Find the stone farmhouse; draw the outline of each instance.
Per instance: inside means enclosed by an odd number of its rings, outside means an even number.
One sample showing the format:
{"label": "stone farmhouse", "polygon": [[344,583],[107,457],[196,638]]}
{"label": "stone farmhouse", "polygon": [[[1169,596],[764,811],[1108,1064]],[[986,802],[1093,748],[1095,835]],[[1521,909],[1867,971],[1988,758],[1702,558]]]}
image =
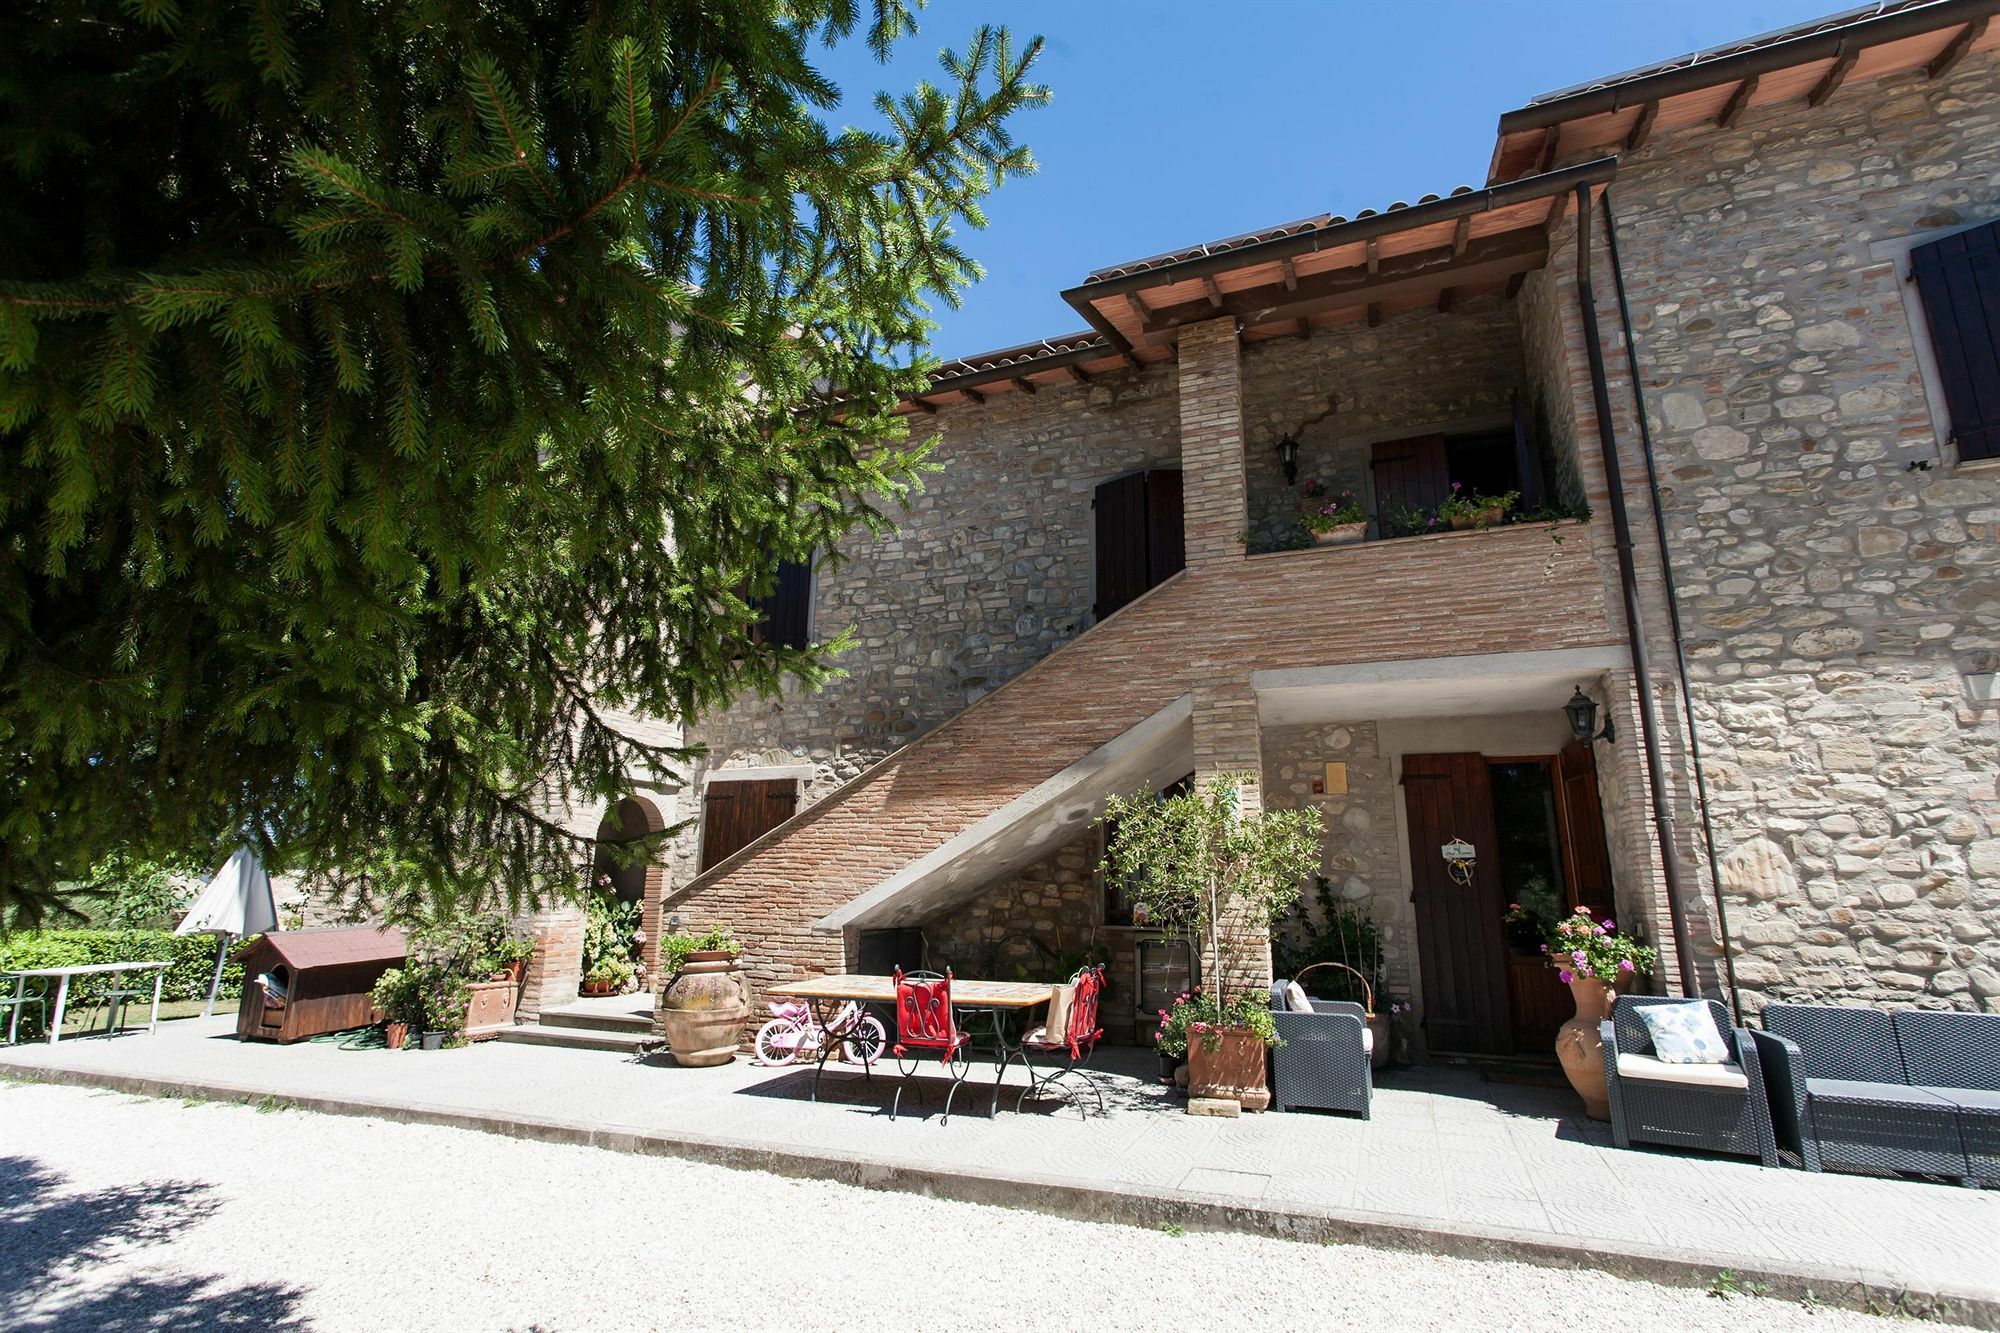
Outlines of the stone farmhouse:
{"label": "stone farmhouse", "polygon": [[[1063,293],[1082,331],[947,363],[905,411],[942,466],[893,534],[788,573],[769,610],[774,635],[859,634],[844,677],[819,693],[746,701],[687,725],[708,758],[603,815],[605,837],[689,821],[666,858],[627,877],[654,940],[666,923],[732,926],[754,983],[926,962],[980,977],[1050,970],[1090,950],[1110,961],[1110,1034],[1143,1041],[1148,1011],[1189,965],[1098,870],[1104,799],[1221,771],[1253,774],[1262,806],[1321,809],[1328,898],[1372,919],[1420,1048],[1467,1055],[1541,1051],[1569,1009],[1555,978],[1507,930],[1509,904],[1606,909],[1660,949],[1656,988],[1729,997],[1749,1013],[1780,997],[2000,1009],[2000,208],[2000,1],[1887,3],[1557,92],[1501,116],[1487,182],[1344,217],[1324,215],[1097,270]],[[580,923],[563,911],[544,916],[524,1013],[575,995]],[[1370,518],[1364,540],[1318,546],[1301,533],[1296,490],[1311,477],[1355,495]],[[1453,489],[1517,497],[1504,522],[1457,531],[1434,517]],[[1476,849],[1468,884],[1440,855],[1456,839]]]}

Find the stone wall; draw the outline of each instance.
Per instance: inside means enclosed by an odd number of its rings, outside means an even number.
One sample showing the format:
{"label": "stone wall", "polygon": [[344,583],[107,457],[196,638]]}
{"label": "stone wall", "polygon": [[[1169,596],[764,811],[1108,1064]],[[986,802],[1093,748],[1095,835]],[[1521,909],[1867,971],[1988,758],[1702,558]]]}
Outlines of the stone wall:
{"label": "stone wall", "polygon": [[1317,331],[1309,340],[1267,340],[1244,349],[1243,366],[1250,550],[1272,550],[1299,536],[1295,487],[1286,483],[1275,444],[1289,432],[1299,441],[1299,478],[1318,477],[1333,490],[1351,489],[1372,514],[1370,444],[1428,432],[1508,423],[1514,390],[1524,383],[1523,341],[1513,302],[1498,293],[1469,300],[1448,315],[1426,310],[1390,316],[1374,329],[1360,322]]}
{"label": "stone wall", "polygon": [[[838,663],[846,673],[814,697],[790,683],[779,700],[743,700],[689,727],[689,740],[708,746],[709,757],[693,770],[685,818],[697,814],[700,783],[710,772],[745,766],[810,765],[814,775],[802,785],[802,809],[1016,675],[1090,625],[1095,572],[1092,497],[1097,484],[1135,469],[1179,467],[1176,383],[1170,369],[1108,377],[1087,386],[1045,386],[1035,395],[1011,393],[918,420],[912,434],[938,436],[933,459],[939,466],[887,537],[853,534],[841,547],[842,563],[815,569],[813,601],[814,633],[824,640],[851,626],[858,639]],[[699,832],[693,823],[675,845],[674,879],[684,883],[698,869]]]}
{"label": "stone wall", "polygon": [[2000,217],[2000,61],[1977,55],[1937,82],[1917,73],[1848,89],[1812,112],[1798,103],[1752,111],[1732,130],[1699,129],[1666,136],[1623,164],[1613,198],[1663,489],[1737,966],[1749,1008],[1775,997],[2000,1009],[2000,852],[1995,785],[2000,720],[1968,690],[1967,677],[2000,664],[2000,472],[1955,466],[1933,426],[1901,287],[1906,263],[1878,248],[1885,240]]}

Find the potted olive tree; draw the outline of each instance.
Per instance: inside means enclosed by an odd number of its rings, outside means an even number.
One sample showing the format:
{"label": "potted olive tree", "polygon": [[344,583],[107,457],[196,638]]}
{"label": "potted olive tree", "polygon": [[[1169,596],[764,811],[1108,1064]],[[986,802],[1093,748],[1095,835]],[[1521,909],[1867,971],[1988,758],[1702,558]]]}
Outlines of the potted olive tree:
{"label": "potted olive tree", "polygon": [[1243,790],[1255,782],[1248,774],[1221,774],[1173,796],[1113,797],[1103,817],[1111,823],[1104,870],[1143,886],[1154,918],[1194,934],[1210,972],[1207,981],[1162,1013],[1162,1032],[1187,1043],[1190,1098],[1235,1100],[1248,1109],[1261,1110],[1269,1104],[1265,1051],[1277,1041],[1266,989],[1244,979],[1262,977],[1271,923],[1297,900],[1303,883],[1319,867],[1323,821],[1317,809],[1246,812]]}

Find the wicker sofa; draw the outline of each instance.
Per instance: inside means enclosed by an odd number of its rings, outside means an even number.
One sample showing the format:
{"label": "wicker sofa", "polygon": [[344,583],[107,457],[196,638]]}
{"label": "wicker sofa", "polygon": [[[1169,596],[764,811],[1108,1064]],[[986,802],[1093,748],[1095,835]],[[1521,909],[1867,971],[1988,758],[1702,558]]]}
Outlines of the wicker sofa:
{"label": "wicker sofa", "polygon": [[1755,1036],[1765,1068],[1778,1143],[1810,1169],[1865,1168],[1955,1177],[1971,1181],[2000,1182],[2000,1015],[1773,1004],[1763,1011],[1763,1031]]}
{"label": "wicker sofa", "polygon": [[1286,982],[1280,979],[1269,988],[1274,1022],[1281,1044],[1271,1051],[1271,1089],[1273,1110],[1311,1108],[1357,1113],[1364,1119],[1370,1118],[1372,1094],[1372,1041],[1363,1006],[1347,1001],[1310,1000],[1313,1012],[1292,1012],[1287,1007]]}
{"label": "wicker sofa", "polygon": [[1737,1058],[1725,1064],[1672,1064],[1659,1060],[1641,1010],[1650,1005],[1688,1003],[1671,997],[1621,996],[1601,1030],[1613,1139],[1621,1149],[1640,1142],[1719,1153],[1753,1156],[1764,1166],[1780,1166],[1756,1043],[1748,1030],[1730,1028],[1728,1012],[1716,1001],[1706,1001],[1718,1033],[1723,1034]]}

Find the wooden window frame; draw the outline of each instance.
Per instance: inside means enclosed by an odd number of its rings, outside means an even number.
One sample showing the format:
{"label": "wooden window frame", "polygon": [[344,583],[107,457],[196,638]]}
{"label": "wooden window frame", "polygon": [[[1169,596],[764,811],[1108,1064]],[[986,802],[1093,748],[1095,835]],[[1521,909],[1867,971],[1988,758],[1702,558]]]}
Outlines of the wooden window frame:
{"label": "wooden window frame", "polygon": [[2000,471],[2000,457],[1963,459],[1951,443],[1953,429],[1935,342],[1931,335],[1928,312],[1912,273],[1912,252],[1936,241],[1991,225],[1996,220],[1989,218],[1970,223],[1913,233],[1874,242],[1868,252],[1872,261],[1889,263],[1901,301],[1919,372],[1939,460],[1952,470]]}

